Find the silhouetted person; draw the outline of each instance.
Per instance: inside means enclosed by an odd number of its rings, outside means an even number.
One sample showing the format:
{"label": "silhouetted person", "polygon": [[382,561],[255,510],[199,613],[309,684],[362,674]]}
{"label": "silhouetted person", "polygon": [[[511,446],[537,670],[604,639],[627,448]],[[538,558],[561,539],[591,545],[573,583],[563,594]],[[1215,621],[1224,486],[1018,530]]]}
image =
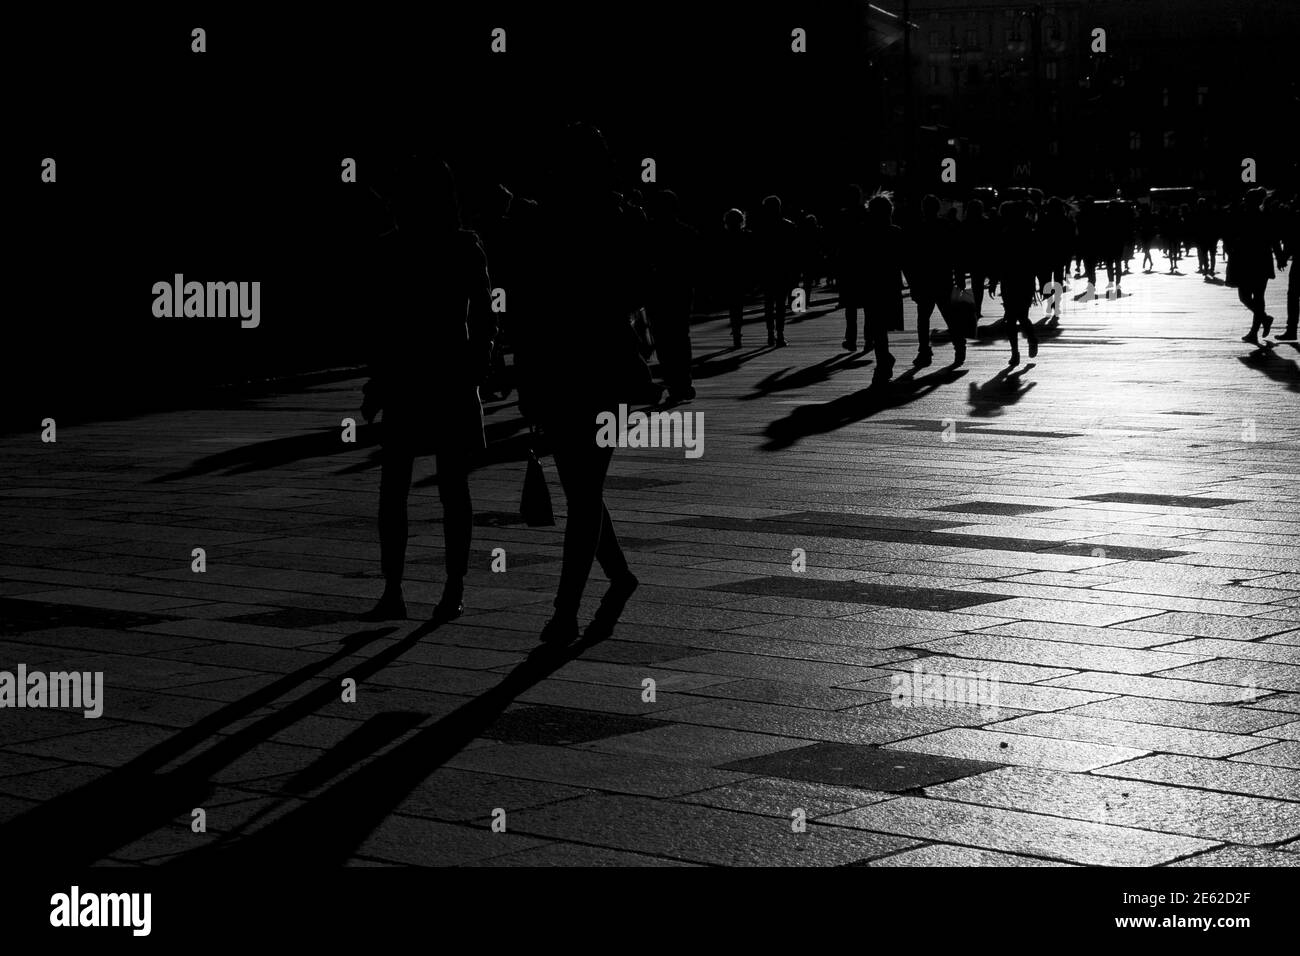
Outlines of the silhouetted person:
{"label": "silhouetted person", "polygon": [[911,297],[916,304],[918,313],[918,354],[913,364],[919,368],[929,366],[933,361],[930,337],[930,318],[937,307],[948,329],[954,349],[954,367],[963,364],[966,356],[964,330],[957,328],[950,319],[951,311],[950,305],[954,290],[961,281],[958,263],[958,239],[953,223],[939,216],[940,201],[934,195],[927,195],[922,201],[922,218],[912,229],[907,245],[906,268]]}
{"label": "silhouetted person", "polygon": [[1098,263],[1102,258],[1105,242],[1101,208],[1089,195],[1082,201],[1077,219],[1079,246],[1083,255],[1084,265],[1084,276],[1088,284],[1087,296],[1095,295]]}
{"label": "silhouetted person", "polygon": [[485,254],[475,233],[461,228],[454,182],[446,164],[411,157],[405,165],[394,201],[395,228],[379,239],[372,263],[373,308],[367,326],[373,352],[372,375],[364,390],[363,415],[369,422],[382,410],[382,455],[378,522],[385,589],[377,605],[363,617],[368,620],[405,619],[406,610],[402,588],[408,532],[408,499],[415,456],[431,449],[437,457],[439,495],[443,509],[446,580],[433,618],[449,621],[463,612],[464,578],[468,570],[473,518],[468,479],[471,456],[485,447],[479,385],[489,368],[496,325],[490,306],[490,285]]}
{"label": "silhouetted person", "polygon": [[800,219],[797,226],[797,234],[802,271],[802,281],[806,301],[810,302],[813,289],[821,277],[824,266],[823,231],[817,218],[811,213],[806,213]]}
{"label": "silhouetted person", "polygon": [[1131,218],[1126,204],[1119,200],[1113,200],[1106,203],[1103,222],[1103,257],[1109,285],[1116,296],[1120,296],[1123,273],[1123,265],[1127,257],[1126,246],[1130,245],[1131,227]]}
{"label": "silhouetted person", "polygon": [[1300,316],[1300,252],[1300,194],[1294,194],[1285,215],[1281,229],[1282,249],[1283,253],[1279,265],[1286,266],[1289,260],[1287,294],[1287,324],[1281,340],[1296,341]]}
{"label": "silhouetted person", "polygon": [[1257,188],[1249,191],[1243,201],[1237,218],[1232,253],[1228,264],[1238,290],[1239,300],[1252,312],[1252,326],[1242,340],[1259,346],[1258,334],[1269,335],[1274,319],[1265,312],[1264,299],[1268,281],[1275,277],[1274,257],[1282,258],[1281,251],[1271,233],[1269,221],[1263,210],[1264,190]]}
{"label": "silhouetted person", "polygon": [[1003,302],[1007,318],[1006,324],[1011,348],[1010,367],[1018,366],[1021,360],[1018,343],[1018,331],[1024,331],[1031,359],[1037,355],[1038,345],[1036,330],[1029,318],[1029,312],[1036,290],[1035,253],[1034,249],[1035,237],[1033,228],[1027,217],[1024,203],[1019,201],[1002,203],[1000,211],[1001,232],[997,246],[995,265],[995,274],[990,283],[991,290],[1001,283]]}
{"label": "silhouetted person", "polygon": [[722,231],[718,241],[717,260],[718,282],[727,305],[734,348],[739,349],[742,344],[743,316],[745,300],[753,284],[751,234],[745,229],[745,217],[741,210],[734,208],[724,214]]}
{"label": "silhouetted person", "polygon": [[[645,275],[636,216],[612,189],[611,165],[603,136],[592,126],[577,124],[563,129],[549,158],[548,195],[540,196],[528,243],[531,271],[525,292],[529,321],[519,329],[516,349],[522,413],[541,426],[549,440],[567,504],[562,567],[552,615],[541,635],[543,642],[565,643],[578,637],[577,615],[594,560],[611,583],[586,635],[606,635],[638,583],[627,564],[603,499],[603,487],[614,449],[596,444],[598,412],[618,412],[618,405],[645,403],[648,379],[630,323],[630,315],[644,304]],[[576,296],[573,284],[576,275],[585,278],[581,294]]]}
{"label": "silhouetted person", "polygon": [[772,194],[764,199],[758,221],[754,227],[755,248],[759,273],[764,295],[764,314],[769,346],[786,346],[784,333],[786,309],[798,272],[796,228],[792,222],[782,216],[780,198]]}
{"label": "silhouetted person", "polygon": [[1068,261],[1075,242],[1075,228],[1073,222],[1069,219],[1064,201],[1059,197],[1054,196],[1048,202],[1036,230],[1040,252],[1047,260],[1047,281],[1039,288],[1047,295],[1047,287],[1054,282],[1059,284],[1064,292],[1068,269]]}
{"label": "silhouetted person", "polygon": [[989,276],[992,270],[993,245],[996,225],[985,213],[984,203],[976,198],[966,204],[959,234],[963,269],[968,272],[975,304],[975,314],[977,321],[982,315],[982,306]]}
{"label": "silhouetted person", "polygon": [[1169,274],[1175,274],[1181,257],[1181,249],[1184,238],[1184,224],[1181,212],[1177,207],[1170,207],[1165,214],[1163,228],[1166,252],[1170,265]]}
{"label": "silhouetted person", "polygon": [[889,349],[888,332],[903,330],[902,282],[904,243],[902,230],[892,222],[892,204],[886,196],[876,195],[867,204],[862,247],[864,261],[861,267],[862,291],[860,300],[864,314],[864,337],[872,342],[875,360],[874,383],[882,384],[890,380],[895,361]]}
{"label": "silhouetted person", "polygon": [[1191,230],[1192,240],[1197,247],[1198,259],[1198,272],[1208,278],[1214,275],[1216,270],[1216,256],[1218,239],[1214,209],[1204,196],[1197,200],[1191,221]]}
{"label": "silhouetted person", "polygon": [[698,233],[678,218],[678,197],[672,190],[661,190],[651,196],[649,206],[648,248],[650,272],[645,307],[669,400],[674,402],[691,400],[696,395],[691,376],[692,350],[690,335],[690,319],[698,266]]}
{"label": "silhouetted person", "polygon": [[1145,273],[1150,273],[1155,265],[1150,252],[1155,243],[1157,230],[1156,218],[1150,207],[1146,206],[1140,211],[1138,219],[1138,232],[1139,244],[1143,251],[1143,256],[1141,267]]}
{"label": "silhouetted person", "polygon": [[846,204],[836,216],[833,265],[835,272],[838,303],[845,313],[845,332],[842,347],[849,351],[856,351],[858,339],[858,311],[863,308],[866,288],[867,252],[866,245],[867,213],[863,203],[860,187],[850,184],[845,193]]}

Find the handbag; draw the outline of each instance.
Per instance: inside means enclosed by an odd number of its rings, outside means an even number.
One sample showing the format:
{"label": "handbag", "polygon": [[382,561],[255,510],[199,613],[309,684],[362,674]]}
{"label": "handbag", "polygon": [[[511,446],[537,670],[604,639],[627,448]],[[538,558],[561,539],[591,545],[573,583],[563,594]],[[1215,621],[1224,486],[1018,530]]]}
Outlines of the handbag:
{"label": "handbag", "polygon": [[964,338],[974,338],[976,334],[977,317],[974,296],[968,289],[959,289],[954,287],[949,303],[949,309],[950,313],[948,317],[954,332]]}
{"label": "handbag", "polygon": [[530,445],[525,477],[520,504],[520,515],[529,527],[551,526],[555,524],[550,494],[543,469],[535,449],[535,441],[536,433],[534,429],[534,443]]}

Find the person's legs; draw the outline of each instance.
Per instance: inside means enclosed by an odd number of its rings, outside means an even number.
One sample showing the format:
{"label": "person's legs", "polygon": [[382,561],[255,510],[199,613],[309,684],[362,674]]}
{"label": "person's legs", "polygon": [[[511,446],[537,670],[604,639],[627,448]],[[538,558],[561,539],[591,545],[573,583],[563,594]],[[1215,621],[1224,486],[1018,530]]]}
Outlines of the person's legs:
{"label": "person's legs", "polygon": [[1298,325],[1300,321],[1300,281],[1297,277],[1300,273],[1300,263],[1293,257],[1289,267],[1287,294],[1287,322],[1284,338],[1293,339],[1297,337]]}
{"label": "person's legs", "polygon": [[559,434],[553,434],[556,467],[565,495],[568,514],[564,534],[561,576],[554,603],[557,617],[575,620],[592,566],[599,553],[602,568],[616,572],[627,567],[603,501],[603,484],[614,449],[596,447],[593,430],[579,426],[575,429],[566,425]]}
{"label": "person's legs", "polygon": [[936,305],[948,331],[954,350],[954,364],[959,365],[964,363],[967,348],[965,337],[965,330],[956,322],[951,303],[952,287],[950,287],[939,296]]}
{"label": "person's legs", "polygon": [[932,299],[921,299],[916,301],[918,315],[917,324],[918,354],[917,359],[927,363],[932,353],[930,342],[930,319],[936,304]]}
{"label": "person's legs", "polygon": [[896,313],[901,311],[901,301],[895,298],[868,302],[864,307],[864,339],[870,339],[874,350],[875,367],[874,378],[878,381],[888,381],[891,376],[895,360],[890,351],[888,335],[891,317],[891,308]]}
{"label": "person's legs", "polygon": [[1036,338],[1028,314],[1030,305],[1029,301],[1016,298],[1009,300],[1004,295],[1004,305],[1007,315],[1007,332],[1011,349],[1010,365],[1014,366],[1020,363],[1020,356],[1018,338],[1018,332],[1026,328],[1026,336],[1031,344],[1031,348],[1036,349]]}
{"label": "person's legs", "polygon": [[[845,333],[843,343],[843,347],[852,351],[856,349],[858,337],[858,324],[857,317],[858,309],[856,305],[845,305]],[[864,316],[864,338],[867,331],[866,326],[870,319]]]}
{"label": "person's legs", "polygon": [[766,327],[769,345],[775,344],[775,323],[776,297],[771,289],[764,289],[764,319]]}
{"label": "person's legs", "polygon": [[395,440],[382,448],[378,522],[381,569],[385,582],[384,592],[376,606],[362,617],[371,620],[403,619],[406,614],[402,591],[408,533],[408,499],[413,470],[413,452]]}
{"label": "person's legs", "polygon": [[455,610],[463,594],[465,577],[468,572],[472,537],[473,515],[469,484],[469,456],[463,449],[439,450],[437,457],[437,470],[439,494],[443,512],[444,558],[446,573],[443,598],[439,605],[447,605],[446,610]]}
{"label": "person's legs", "polygon": [[775,324],[777,344],[785,344],[784,331],[787,308],[789,304],[790,290],[786,289],[773,291],[776,310],[775,317]]}
{"label": "person's legs", "polygon": [[743,303],[738,296],[733,296],[730,306],[729,314],[731,331],[733,339],[733,344],[737,347],[741,345],[743,318]]}
{"label": "person's legs", "polygon": [[975,303],[975,313],[977,318],[982,317],[982,305],[985,295],[987,278],[984,274],[971,273],[971,289]]}

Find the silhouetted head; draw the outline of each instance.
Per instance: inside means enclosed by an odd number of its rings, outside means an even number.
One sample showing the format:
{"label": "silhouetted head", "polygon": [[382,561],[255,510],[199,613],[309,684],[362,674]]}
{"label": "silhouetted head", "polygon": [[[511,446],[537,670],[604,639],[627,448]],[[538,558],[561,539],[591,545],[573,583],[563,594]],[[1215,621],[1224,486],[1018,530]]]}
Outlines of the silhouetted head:
{"label": "silhouetted head", "polygon": [[844,208],[857,208],[861,207],[863,202],[861,187],[857,184],[851,184],[845,189],[844,196]]}
{"label": "silhouetted head", "polygon": [[771,219],[776,219],[781,217],[782,209],[782,203],[780,198],[775,195],[769,195],[762,201],[762,210],[765,217]]}
{"label": "silhouetted head", "polygon": [[922,200],[921,207],[923,219],[932,219],[937,218],[940,207],[940,201],[934,194],[927,194]]}
{"label": "silhouetted head", "polygon": [[455,232],[461,225],[460,210],[455,182],[450,169],[443,160],[410,153],[399,163],[392,193],[391,206],[399,226],[408,230],[437,233]]}
{"label": "silhouetted head", "polygon": [[1025,219],[1028,210],[1026,202],[1019,200],[1008,200],[1001,205],[1000,210],[1000,217],[1008,222],[1012,222]]}
{"label": "silhouetted head", "polygon": [[984,216],[984,205],[981,199],[972,199],[965,206],[965,219],[980,218]]}
{"label": "silhouetted head", "polygon": [[729,231],[739,231],[743,230],[745,223],[745,217],[743,212],[737,208],[732,208],[725,213],[723,219],[723,227]]}
{"label": "silhouetted head", "polygon": [[655,221],[671,222],[676,220],[679,207],[678,195],[670,189],[664,189],[652,194],[649,204],[648,213],[649,217]]}
{"label": "silhouetted head", "polygon": [[893,206],[889,198],[883,195],[874,195],[867,205],[867,213],[872,219],[884,224],[888,224],[892,221]]}

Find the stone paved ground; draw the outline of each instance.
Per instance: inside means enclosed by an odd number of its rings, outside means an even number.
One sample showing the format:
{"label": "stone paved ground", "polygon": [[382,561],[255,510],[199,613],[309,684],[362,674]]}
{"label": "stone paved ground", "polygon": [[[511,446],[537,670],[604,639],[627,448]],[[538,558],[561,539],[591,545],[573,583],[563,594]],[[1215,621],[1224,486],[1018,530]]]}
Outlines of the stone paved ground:
{"label": "stone paved ground", "polygon": [[[840,352],[841,318],[821,292],[783,350],[730,351],[722,320],[695,329],[706,454],[690,461],[677,449],[617,454],[608,499],[643,584],[613,639],[561,655],[532,655],[559,569],[560,528],[528,529],[517,520],[522,464],[500,460],[474,474],[478,522],[469,612],[452,626],[365,626],[348,619],[377,595],[375,447],[339,441],[338,422],[357,408],[359,380],[319,384],[241,404],[60,429],[56,445],[29,435],[5,438],[0,499],[0,669],[104,671],[107,703],[99,721],[53,709],[0,711],[0,828],[73,862],[256,861],[453,864],[1294,865],[1300,862],[1300,433],[1296,349],[1254,353],[1237,341],[1246,321],[1232,290],[1189,276],[1132,276],[1120,301],[1071,302],[1034,367],[1006,373],[1004,342],[974,345],[966,369],[929,368],[880,397],[866,392],[870,362]],[[430,461],[418,473],[409,598],[422,621],[438,593],[440,529]],[[924,674],[949,675],[949,689],[984,695],[947,706],[890,692]],[[520,427],[512,404],[490,408],[493,437],[517,452]],[[1270,312],[1282,315],[1282,280],[1270,289]],[[488,570],[496,547],[507,551],[506,573]],[[206,548],[207,572],[190,570],[195,547]],[[206,810],[207,833],[190,828],[194,807]],[[356,703],[340,700],[347,676],[358,682]],[[806,571],[792,571],[793,550],[805,550]]]}

